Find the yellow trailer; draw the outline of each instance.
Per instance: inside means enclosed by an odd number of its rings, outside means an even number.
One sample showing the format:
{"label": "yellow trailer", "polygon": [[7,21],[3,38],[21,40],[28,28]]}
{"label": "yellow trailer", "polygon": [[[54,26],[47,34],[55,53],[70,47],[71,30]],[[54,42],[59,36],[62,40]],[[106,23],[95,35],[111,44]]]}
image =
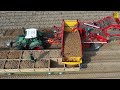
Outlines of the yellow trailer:
{"label": "yellow trailer", "polygon": [[69,65],[74,65],[79,64],[79,66],[82,62],[82,48],[80,35],[78,30],[77,30],[74,32],[71,31],[76,27],[77,27],[78,23],[78,21],[76,20],[63,20],[64,22],[64,30],[63,34],[64,32],[63,37],[63,49],[64,47],[63,54],[63,58],[62,63]]}

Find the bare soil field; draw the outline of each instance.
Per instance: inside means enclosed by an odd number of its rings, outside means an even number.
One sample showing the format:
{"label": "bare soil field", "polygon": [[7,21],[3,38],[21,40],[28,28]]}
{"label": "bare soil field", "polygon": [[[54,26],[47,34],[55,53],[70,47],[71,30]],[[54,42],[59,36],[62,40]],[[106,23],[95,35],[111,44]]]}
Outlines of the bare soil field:
{"label": "bare soil field", "polygon": [[113,11],[0,11],[0,29],[21,29],[23,27],[28,28],[32,27],[41,28],[52,27],[54,25],[58,26],[61,25],[62,19],[71,19],[75,20],[80,19],[81,21],[85,20],[83,21],[99,20],[99,19],[109,15],[113,15],[112,14]]}

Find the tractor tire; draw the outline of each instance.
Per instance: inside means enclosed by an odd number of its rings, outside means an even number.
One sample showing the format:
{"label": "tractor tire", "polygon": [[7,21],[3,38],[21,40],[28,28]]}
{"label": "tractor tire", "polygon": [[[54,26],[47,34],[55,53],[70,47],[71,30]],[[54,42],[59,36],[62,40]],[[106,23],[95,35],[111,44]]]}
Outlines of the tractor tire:
{"label": "tractor tire", "polygon": [[91,49],[94,50],[99,50],[102,45],[103,44],[97,43],[93,43],[95,44],[91,44]]}
{"label": "tractor tire", "polygon": [[43,50],[43,46],[37,46],[39,47],[34,47],[33,50]]}

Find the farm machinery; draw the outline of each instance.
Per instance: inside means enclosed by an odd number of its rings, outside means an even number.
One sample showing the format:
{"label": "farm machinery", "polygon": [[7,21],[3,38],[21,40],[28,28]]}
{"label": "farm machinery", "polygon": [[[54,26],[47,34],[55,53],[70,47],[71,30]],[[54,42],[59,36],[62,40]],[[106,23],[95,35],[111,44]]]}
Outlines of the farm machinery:
{"label": "farm machinery", "polygon": [[[120,39],[120,27],[119,22],[120,22],[118,17],[118,13],[114,12],[116,13],[113,13],[113,16],[108,16],[100,20],[92,22],[82,22],[79,20],[63,20],[62,27],[61,26],[61,31],[63,31],[63,33],[62,50],[61,50],[63,57],[63,63],[69,65],[73,65],[78,64],[79,66],[82,62],[82,50],[84,49],[88,49],[97,50],[101,47],[106,43],[107,43],[112,40]],[[69,40],[70,36],[69,38],[70,33],[72,38],[70,39]],[[74,33],[78,33],[80,34],[75,34],[75,38],[74,35]],[[70,42],[72,43],[67,43]],[[73,38],[75,39],[72,39]],[[72,45],[73,44],[75,45]],[[76,48],[78,49],[75,49]]]}
{"label": "farm machinery", "polygon": [[[100,20],[91,22],[81,22],[80,20],[74,21],[76,20],[68,20],[64,21],[63,19],[63,23],[65,23],[66,26],[67,24],[67,23],[71,23],[69,24],[72,25],[73,22],[73,26],[68,26],[70,25],[64,27],[63,24],[61,27],[59,27],[53,26],[53,30],[52,37],[47,36],[47,34],[45,37],[44,33],[41,32],[34,28],[26,29],[23,28],[24,32],[24,35],[19,35],[16,40],[15,42],[10,41],[7,45],[12,47],[14,42],[15,44],[16,42],[17,49],[20,50],[38,50],[45,49],[45,45],[50,44],[57,44],[63,42],[62,40],[63,36],[62,36],[66,30],[63,31],[62,29],[66,29],[65,27],[67,27],[68,32],[69,31],[72,32],[76,32],[78,30],[80,34],[81,42],[83,46],[83,48],[88,48],[92,46],[93,46],[93,49],[99,49],[102,45],[106,43],[112,39],[116,37],[117,38],[119,38],[120,34],[120,24],[119,26],[120,21],[118,17],[118,13],[116,12],[114,13],[113,14],[113,18],[112,16],[108,16]],[[75,22],[75,26],[74,24]],[[71,30],[68,30],[69,29]]]}
{"label": "farm machinery", "polygon": [[14,46],[18,47],[17,48],[17,50],[42,50],[50,47],[46,47],[52,44],[57,44],[61,41],[58,40],[60,40],[60,36],[57,34],[60,33],[56,30],[53,30],[51,34],[52,35],[47,36],[49,35],[44,35],[46,34],[42,32],[37,30],[36,28],[31,28],[27,29],[23,28],[23,30],[24,34],[22,35],[17,36],[16,40],[14,41],[12,41],[12,40],[6,43],[6,47],[7,46],[10,48]]}
{"label": "farm machinery", "polygon": [[87,22],[80,22],[78,19],[78,24],[76,26],[72,31],[75,32],[73,31],[79,30],[82,42],[83,49],[84,48],[90,48],[90,47],[94,50],[98,50],[103,44],[107,43],[112,40],[115,39],[120,39],[120,28],[118,15],[115,11],[115,13],[113,13],[113,18],[112,16],[108,16],[102,19],[97,21],[91,22],[85,23]]}
{"label": "farm machinery", "polygon": [[[44,67],[44,70],[48,72],[53,71],[71,71],[71,69],[66,69],[66,67],[70,66],[74,67],[79,66],[79,68],[81,68],[82,60],[83,59],[82,55],[83,49],[87,49],[98,50],[105,44],[114,39],[120,39],[120,23],[117,12],[112,15],[114,16],[108,16],[102,19],[97,21],[87,22],[83,22],[79,20],[62,20],[61,27],[53,26],[51,32],[53,33],[46,32],[42,32],[35,28],[23,29],[25,34],[17,36],[16,41],[12,41],[8,43],[7,44],[8,47],[13,47],[15,43],[17,50],[15,50],[20,52],[20,54],[19,58],[13,60],[18,60],[20,65],[21,65],[21,60],[27,60],[28,62],[28,58],[23,58],[28,55],[24,55],[24,52],[29,52],[30,50],[29,58],[31,61],[37,61],[35,62],[34,63],[34,65],[31,70],[33,69],[33,73],[35,71],[44,71],[40,68],[36,68],[36,63],[38,63],[40,65],[39,61],[45,61],[45,60],[49,61],[48,65],[45,65],[48,67]],[[51,61],[54,60],[54,63],[58,63],[54,66],[58,68],[57,69],[52,67],[51,65]],[[19,67],[15,69],[22,72],[24,70]],[[51,48],[49,47],[53,45],[54,46],[55,45],[58,47],[56,48]],[[9,58],[4,58],[5,60],[11,58],[7,57]],[[74,68],[73,72],[75,70]],[[57,46],[60,45],[59,47]],[[27,64],[26,67],[27,69]],[[61,67],[62,65],[62,69]]]}

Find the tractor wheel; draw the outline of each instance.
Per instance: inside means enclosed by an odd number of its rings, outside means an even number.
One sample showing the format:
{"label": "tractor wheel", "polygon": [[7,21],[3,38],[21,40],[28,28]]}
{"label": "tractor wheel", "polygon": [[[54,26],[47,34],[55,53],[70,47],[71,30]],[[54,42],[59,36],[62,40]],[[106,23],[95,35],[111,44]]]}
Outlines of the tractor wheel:
{"label": "tractor wheel", "polygon": [[96,44],[91,44],[92,51],[93,50],[99,50],[99,48],[103,45],[99,43],[94,43]]}
{"label": "tractor wheel", "polygon": [[42,50],[44,48],[42,46],[38,46],[38,47],[33,48],[33,50]]}
{"label": "tractor wheel", "polygon": [[83,66],[83,65],[81,62],[80,67],[81,70]]}

